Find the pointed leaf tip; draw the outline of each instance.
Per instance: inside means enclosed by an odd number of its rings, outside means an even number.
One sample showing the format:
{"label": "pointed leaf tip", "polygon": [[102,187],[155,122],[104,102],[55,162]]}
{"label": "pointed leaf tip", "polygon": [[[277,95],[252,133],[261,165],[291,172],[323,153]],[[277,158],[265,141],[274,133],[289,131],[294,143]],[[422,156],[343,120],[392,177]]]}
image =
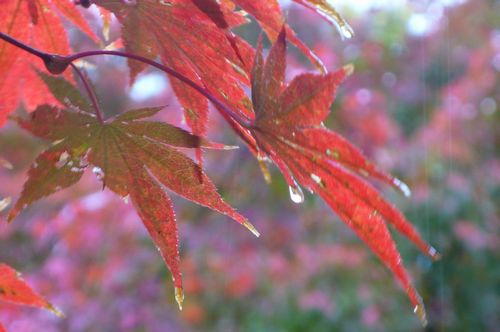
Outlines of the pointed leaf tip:
{"label": "pointed leaf tip", "polygon": [[345,75],[345,76],[349,76],[353,74],[354,70],[355,69],[354,64],[350,63],[351,64],[344,65],[343,68]]}
{"label": "pointed leaf tip", "polygon": [[178,305],[180,312],[183,309],[182,304],[184,300],[184,294],[183,289],[179,287],[175,287],[175,299]]}
{"label": "pointed leaf tip", "polygon": [[243,226],[244,226],[253,233],[256,237],[260,237],[260,232],[247,220],[245,220],[243,224]]}
{"label": "pointed leaf tip", "polygon": [[63,312],[59,309],[50,303],[47,305],[47,309],[60,318],[64,318],[65,316]]}
{"label": "pointed leaf tip", "polygon": [[0,301],[4,301],[21,305],[30,306],[47,309],[59,317],[63,317],[64,316],[62,312],[46,300],[31,288],[31,286],[24,281],[20,273],[6,264],[0,263]]}

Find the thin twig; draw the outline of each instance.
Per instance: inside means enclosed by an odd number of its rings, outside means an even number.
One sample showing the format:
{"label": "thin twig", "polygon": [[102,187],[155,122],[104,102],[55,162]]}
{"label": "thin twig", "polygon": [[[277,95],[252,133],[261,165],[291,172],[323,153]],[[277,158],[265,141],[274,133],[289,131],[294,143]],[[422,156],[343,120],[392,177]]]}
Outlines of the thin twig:
{"label": "thin twig", "polygon": [[[150,65],[181,81],[200,93],[214,104],[218,110],[225,114],[245,129],[251,129],[251,122],[232,110],[206,89],[175,70],[147,58],[137,55],[119,51],[113,51],[101,50],[82,52],[67,56],[63,56],[47,53],[29,46],[18,40],[4,33],[0,32],[0,38],[42,59],[46,65],[50,64],[51,68],[55,68],[63,70],[69,63],[76,69],[72,62],[82,58],[100,55],[110,55],[128,58]],[[96,103],[95,107],[97,116],[103,118]],[[59,74],[59,70],[55,71],[47,67],[50,72]],[[81,74],[77,69],[77,73]]]}
{"label": "thin twig", "polygon": [[44,62],[52,60],[51,59],[51,54],[42,51],[25,44],[22,42],[4,33],[0,32],[0,39],[2,39],[9,43],[30,53],[38,57],[44,61]]}
{"label": "thin twig", "polygon": [[178,79],[197,91],[212,102],[219,109],[233,119],[244,128],[248,129],[252,126],[249,121],[233,111],[218,99],[206,89],[200,86],[185,76],[173,69],[165,66],[150,59],[137,55],[119,51],[95,50],[97,51],[90,51],[77,53],[69,56],[63,57],[65,61],[71,62],[86,57],[102,55],[110,55],[128,58],[150,65]]}
{"label": "thin twig", "polygon": [[75,71],[83,83],[86,90],[90,98],[96,115],[99,122],[102,124],[104,123],[104,119],[102,115],[102,112],[97,101],[97,98],[90,84],[85,76],[76,65],[71,62],[70,64],[71,66]]}

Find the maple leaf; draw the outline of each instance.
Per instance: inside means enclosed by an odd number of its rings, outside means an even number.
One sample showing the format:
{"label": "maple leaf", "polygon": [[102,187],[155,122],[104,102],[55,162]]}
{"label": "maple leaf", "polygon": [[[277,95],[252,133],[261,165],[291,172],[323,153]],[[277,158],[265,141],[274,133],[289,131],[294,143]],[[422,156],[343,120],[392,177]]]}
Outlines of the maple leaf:
{"label": "maple leaf", "polygon": [[252,75],[252,98],[256,115],[251,131],[257,143],[260,155],[270,158],[281,171],[290,187],[292,199],[296,202],[303,202],[303,195],[298,183],[321,196],[336,213],[369,247],[385,264],[402,284],[420,317],[425,321],[425,315],[421,298],[413,287],[405,270],[399,253],[386,225],[390,223],[428,255],[437,259],[437,252],[421,239],[417,231],[394,206],[383,198],[372,185],[363,179],[367,177],[377,178],[406,192],[408,188],[400,181],[381,171],[364,157],[360,151],[340,135],[323,127],[322,122],[329,113],[336,88],[353,68],[349,66],[325,75],[304,74],[296,76],[288,86],[284,84],[285,72],[286,34],[283,29],[277,41],[273,46],[266,61],[262,59],[261,45],[259,45]]}
{"label": "maple leaf", "polygon": [[[4,263],[0,263],[0,300],[17,304],[47,309],[62,318],[63,313],[37,293],[22,279],[20,273]],[[0,324],[0,331],[5,331],[1,323]]]}
{"label": "maple leaf", "polygon": [[[214,1],[173,0],[169,1],[145,0],[135,1],[128,5],[119,0],[97,0],[93,2],[114,13],[122,25],[122,38],[127,52],[151,59],[160,57],[163,63],[200,86],[206,87],[211,94],[227,103],[231,108],[239,111],[246,115],[250,114],[249,102],[242,86],[249,83],[248,76],[244,71],[245,65],[241,60],[242,54],[237,54],[227,35],[220,25],[228,24],[232,27],[247,22],[244,17],[218,6]],[[176,79],[171,79],[172,87],[183,108],[186,121],[195,134],[203,134],[206,129],[208,110],[207,100],[185,84]],[[145,64],[130,59],[129,63],[132,79],[145,68]],[[224,15],[219,17],[214,14],[218,10]],[[236,40],[241,44],[243,40]]]}
{"label": "maple leaf", "polygon": [[[175,148],[203,148],[226,149],[224,145],[213,143],[170,124],[143,120],[156,114],[162,107],[132,110],[121,114],[107,122],[102,123],[92,114],[63,109],[48,105],[42,105],[35,110],[28,119],[14,118],[20,126],[36,136],[53,142],[51,146],[39,155],[30,169],[20,197],[8,215],[8,221],[12,220],[26,207],[35,201],[74,184],[80,179],[86,169],[91,168],[106,187],[125,199],[130,198],[145,226],[159,250],[172,274],[176,292],[176,297],[180,307],[182,300],[182,282],[179,266],[178,237],[175,217],[171,202],[164,187],[187,199],[228,216],[245,226],[256,235],[259,235],[247,219],[238,213],[221,198],[212,182],[198,164]],[[72,87],[65,96],[67,105],[79,105],[85,108],[84,98],[78,94],[76,88]],[[52,91],[59,91],[62,86],[72,86],[61,78],[42,76]]]}
{"label": "maple leaf", "polygon": [[[73,3],[69,0],[4,0],[0,1],[2,8],[0,12],[0,31],[34,47],[56,54],[68,54],[70,49],[60,14],[67,18],[76,26],[95,40],[95,36]],[[4,125],[8,114],[15,110],[22,100],[28,111],[43,103],[56,104],[55,100],[33,70],[33,68],[44,69],[44,63],[35,59],[34,56],[18,48],[3,41],[0,41],[0,93],[0,126]],[[69,75],[65,76],[70,79]]]}

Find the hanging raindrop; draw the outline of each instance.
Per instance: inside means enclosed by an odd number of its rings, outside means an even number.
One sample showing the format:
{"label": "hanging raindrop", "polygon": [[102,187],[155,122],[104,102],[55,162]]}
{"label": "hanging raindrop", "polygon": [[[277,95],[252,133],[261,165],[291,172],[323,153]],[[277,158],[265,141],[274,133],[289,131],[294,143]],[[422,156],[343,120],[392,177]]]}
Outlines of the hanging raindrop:
{"label": "hanging raindrop", "polygon": [[338,29],[342,37],[346,39],[350,39],[354,36],[354,32],[352,28],[344,21],[342,25],[339,25]]}
{"label": "hanging raindrop", "polygon": [[393,184],[402,192],[405,197],[410,197],[411,195],[411,191],[408,185],[396,178],[393,179]]}
{"label": "hanging raindrop", "polygon": [[1,200],[0,201],[0,212],[4,210],[9,206],[11,202],[11,198],[9,197],[7,197]]}
{"label": "hanging raindrop", "polygon": [[104,176],[104,173],[100,167],[94,167],[92,170],[93,173],[95,174],[98,179],[98,180],[102,180]]}
{"label": "hanging raindrop", "polygon": [[244,226],[253,233],[256,237],[260,237],[260,234],[258,230],[247,220],[243,223],[243,227]]}
{"label": "hanging raindrop", "polygon": [[434,262],[440,260],[442,256],[434,247],[430,246],[428,250],[428,254]]}
{"label": "hanging raindrop", "polygon": [[424,304],[419,304],[414,307],[414,312],[420,320],[422,324],[424,327],[427,326],[427,321],[425,309],[423,305]]}
{"label": "hanging raindrop", "polygon": [[13,165],[7,160],[0,157],[0,167],[7,168],[5,169],[11,170],[13,169]]}
{"label": "hanging raindrop", "polygon": [[175,288],[175,299],[178,304],[179,310],[183,311],[182,310],[182,305],[184,298],[184,293],[182,288],[176,287]]}
{"label": "hanging raindrop", "polygon": [[301,188],[298,186],[295,187],[289,186],[289,190],[290,196],[291,199],[294,203],[299,204],[304,202],[304,195]]}

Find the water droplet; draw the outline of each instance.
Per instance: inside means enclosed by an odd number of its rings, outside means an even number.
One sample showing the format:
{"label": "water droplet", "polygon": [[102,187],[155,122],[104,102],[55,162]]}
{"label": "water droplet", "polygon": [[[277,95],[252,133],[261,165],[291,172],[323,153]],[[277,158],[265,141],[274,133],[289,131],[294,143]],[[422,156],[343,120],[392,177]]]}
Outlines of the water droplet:
{"label": "water droplet", "polygon": [[61,140],[56,140],[51,143],[52,145],[53,146],[54,146],[64,141],[64,139],[59,139]]}
{"label": "water droplet", "polygon": [[298,186],[295,187],[289,186],[289,191],[290,197],[293,202],[297,204],[299,204],[304,202],[304,195],[300,187]]}
{"label": "water droplet", "polygon": [[59,162],[66,162],[68,160],[69,156],[68,152],[66,151],[65,151],[60,155]]}
{"label": "water droplet", "polygon": [[94,167],[92,170],[93,173],[95,174],[98,179],[98,180],[102,180],[104,176],[104,173],[100,167]]}
{"label": "water droplet", "polygon": [[318,175],[311,173],[311,175],[310,176],[313,181],[318,184],[321,188],[325,188],[326,187],[325,183]]}
{"label": "water droplet", "polygon": [[69,170],[72,172],[77,173],[81,171],[81,169],[77,167],[73,167]]}
{"label": "water droplet", "polygon": [[410,197],[411,195],[411,191],[408,185],[396,178],[394,178],[393,181],[394,185],[402,192],[405,197]]}
{"label": "water droplet", "polygon": [[419,304],[414,307],[414,312],[420,320],[422,324],[425,327],[427,325],[427,321],[425,309],[423,305],[424,304]]}
{"label": "water droplet", "polygon": [[265,163],[270,163],[271,161],[271,160],[268,156],[264,154],[259,152],[257,156],[257,159],[260,161],[267,162]]}
{"label": "water droplet", "polygon": [[312,173],[311,175],[310,175],[314,182],[318,183],[317,184],[321,183],[321,178],[317,175]]}
{"label": "water droplet", "polygon": [[428,250],[428,254],[434,262],[435,261],[440,260],[442,256],[441,255],[434,247],[430,246]]}
{"label": "water droplet", "polygon": [[64,318],[65,316],[63,312],[51,304],[49,303],[47,307],[52,313],[61,318]]}
{"label": "water droplet", "polygon": [[267,166],[266,162],[270,162],[270,159],[266,156],[262,154],[259,152],[257,156],[258,163],[262,174],[266,182],[266,183],[270,184],[272,181],[271,174]]}
{"label": "water droplet", "polygon": [[244,226],[253,233],[256,237],[260,237],[260,233],[248,220],[244,220],[246,221],[243,223],[243,227]]}
{"label": "water droplet", "polygon": [[4,210],[9,206],[11,202],[11,198],[9,197],[7,197],[1,200],[0,201],[0,212]]}
{"label": "water droplet", "polygon": [[359,169],[359,173],[365,177],[369,177],[369,174],[367,170],[363,169]]}
{"label": "water droplet", "polygon": [[354,32],[352,28],[345,22],[342,23],[344,24],[339,25],[339,27],[338,29],[342,37],[346,39],[350,39],[354,36]]}
{"label": "water droplet", "polygon": [[122,3],[129,6],[133,6],[137,5],[137,1],[135,0],[123,0]]}
{"label": "water droplet", "polygon": [[58,161],[55,166],[59,169],[65,166],[70,156],[68,153],[69,152],[64,151],[60,156]]}
{"label": "water droplet", "polygon": [[240,148],[239,146],[231,145],[224,145],[223,148],[223,150],[235,150]]}
{"label": "water droplet", "polygon": [[5,168],[9,170],[12,170],[13,169],[13,165],[7,160],[2,158],[0,158],[0,166]]}
{"label": "water droplet", "polygon": [[334,158],[335,159],[340,159],[340,154],[336,149],[332,151],[329,149],[327,149],[326,152],[327,155]]}
{"label": "water droplet", "polygon": [[122,199],[125,204],[128,204],[130,199],[130,196],[128,195],[124,196],[123,195]]}
{"label": "water droplet", "polygon": [[159,3],[166,6],[172,6],[172,3],[169,1],[163,0],[159,0]]}
{"label": "water droplet", "polygon": [[176,286],[174,291],[175,293],[175,299],[178,304],[179,310],[183,311],[182,310],[182,305],[184,298],[184,293],[182,288],[177,287]]}

